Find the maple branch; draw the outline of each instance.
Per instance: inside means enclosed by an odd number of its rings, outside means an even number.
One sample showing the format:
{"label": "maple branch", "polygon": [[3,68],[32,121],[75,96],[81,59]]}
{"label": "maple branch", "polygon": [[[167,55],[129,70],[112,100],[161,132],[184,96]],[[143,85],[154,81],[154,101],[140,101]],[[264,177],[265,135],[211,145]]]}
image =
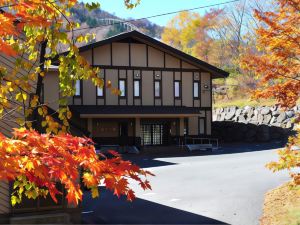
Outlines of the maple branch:
{"label": "maple branch", "polygon": [[[11,4],[0,6],[0,10],[4,8],[9,8],[10,7],[17,6],[21,3],[13,3],[15,4]],[[59,1],[59,0],[55,1],[51,2],[54,3],[55,3]]]}
{"label": "maple branch", "polygon": [[[56,5],[50,2],[48,1],[50,0],[46,0],[52,5],[53,5],[54,8],[65,18],[70,25],[72,24],[66,15],[58,8],[57,7]],[[75,43],[74,42],[74,30],[72,25],[71,27],[72,37],[71,38],[74,46]]]}

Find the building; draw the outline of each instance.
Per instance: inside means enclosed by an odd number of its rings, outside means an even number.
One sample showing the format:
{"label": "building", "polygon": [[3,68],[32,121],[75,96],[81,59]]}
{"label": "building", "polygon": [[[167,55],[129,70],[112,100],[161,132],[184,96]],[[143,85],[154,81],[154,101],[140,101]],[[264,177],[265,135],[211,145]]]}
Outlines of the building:
{"label": "building", "polygon": [[[106,82],[111,81],[112,86],[118,88],[121,92],[120,96],[112,94],[109,88],[96,88],[91,81],[76,81],[76,95],[69,102],[70,107],[78,123],[90,132],[92,138],[99,144],[113,144],[142,146],[151,145],[169,145],[181,143],[184,136],[201,137],[211,136],[212,108],[212,79],[217,78],[227,77],[228,73],[196,58],[182,52],[148,36],[136,31],[132,31],[81,47],[80,52],[93,66],[101,69],[100,75]],[[58,81],[58,71],[52,70],[44,78],[44,94],[45,102],[50,104],[50,108],[57,109],[59,104],[54,100],[59,98]]]}

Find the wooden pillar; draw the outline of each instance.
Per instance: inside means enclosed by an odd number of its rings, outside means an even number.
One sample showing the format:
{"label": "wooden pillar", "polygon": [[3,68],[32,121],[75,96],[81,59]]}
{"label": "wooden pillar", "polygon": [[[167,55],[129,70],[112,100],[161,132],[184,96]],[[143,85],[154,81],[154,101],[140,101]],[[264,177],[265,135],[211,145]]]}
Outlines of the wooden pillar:
{"label": "wooden pillar", "polygon": [[87,128],[90,133],[90,137],[93,137],[93,119],[92,118],[88,118],[87,124]]}
{"label": "wooden pillar", "polygon": [[135,137],[141,137],[141,132],[140,129],[141,131],[140,122],[140,118],[135,118]]}
{"label": "wooden pillar", "polygon": [[180,136],[184,136],[184,118],[180,118],[179,123],[179,134]]}

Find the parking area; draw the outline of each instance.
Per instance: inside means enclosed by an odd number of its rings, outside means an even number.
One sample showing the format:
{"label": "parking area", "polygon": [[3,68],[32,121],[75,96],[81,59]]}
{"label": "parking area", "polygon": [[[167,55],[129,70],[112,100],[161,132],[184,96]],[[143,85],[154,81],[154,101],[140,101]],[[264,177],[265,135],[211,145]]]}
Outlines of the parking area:
{"label": "parking area", "polygon": [[129,156],[128,158],[156,175],[150,179],[153,190],[144,192],[136,184],[132,184],[138,199],[131,204],[124,199],[118,199],[109,192],[102,190],[100,198],[92,200],[90,194],[85,194],[83,205],[84,210],[82,215],[85,223],[144,224],[216,224],[251,225],[258,224],[261,215],[264,195],[267,191],[283,183],[289,179],[288,174],[284,172],[274,174],[265,168],[266,163],[277,158],[276,153],[276,148],[280,147],[280,143],[270,144],[238,144],[225,146],[220,150],[208,155],[202,154],[188,153],[179,155],[161,154],[141,154],[137,156]]}

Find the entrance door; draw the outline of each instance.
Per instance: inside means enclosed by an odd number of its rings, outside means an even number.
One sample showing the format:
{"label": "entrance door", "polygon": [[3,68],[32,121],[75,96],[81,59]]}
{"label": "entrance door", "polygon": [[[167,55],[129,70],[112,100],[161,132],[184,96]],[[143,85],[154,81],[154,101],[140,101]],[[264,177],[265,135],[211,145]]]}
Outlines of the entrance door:
{"label": "entrance door", "polygon": [[161,124],[153,124],[152,127],[152,145],[162,145],[163,143],[163,125]]}
{"label": "entrance door", "polygon": [[141,125],[142,145],[146,146],[147,145],[163,145],[168,144],[168,136],[169,132],[168,128],[169,127],[164,124],[154,123],[156,124],[143,124]]}

